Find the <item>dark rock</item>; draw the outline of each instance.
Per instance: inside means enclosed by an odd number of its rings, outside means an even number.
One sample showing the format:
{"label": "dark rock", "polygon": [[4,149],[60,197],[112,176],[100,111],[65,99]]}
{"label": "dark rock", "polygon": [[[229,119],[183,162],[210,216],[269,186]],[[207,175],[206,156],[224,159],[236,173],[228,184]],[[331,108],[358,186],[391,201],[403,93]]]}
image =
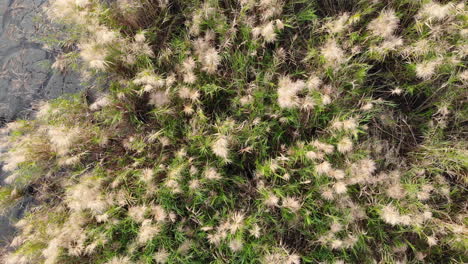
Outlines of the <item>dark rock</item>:
{"label": "dark rock", "polygon": [[1,23],[0,32],[0,121],[4,122],[27,116],[32,103],[39,100],[55,98],[67,93],[75,93],[81,89],[80,82],[77,74],[68,74],[64,75],[52,71],[51,66],[55,57],[50,51],[43,49],[37,40],[53,27],[44,23],[40,13],[47,0],[2,0],[0,4],[0,19]]}

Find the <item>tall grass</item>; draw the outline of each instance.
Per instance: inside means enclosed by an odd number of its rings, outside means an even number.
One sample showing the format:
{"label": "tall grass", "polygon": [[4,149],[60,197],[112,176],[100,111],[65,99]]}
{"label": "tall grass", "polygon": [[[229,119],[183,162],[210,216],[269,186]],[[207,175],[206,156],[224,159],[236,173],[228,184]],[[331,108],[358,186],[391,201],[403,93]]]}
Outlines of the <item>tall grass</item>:
{"label": "tall grass", "polygon": [[465,263],[467,253],[466,204],[466,92],[467,76],[466,61],[467,9],[464,3],[451,1],[444,3],[425,1],[282,1],[278,0],[200,1],[143,1],[52,0],[45,12],[50,19],[67,25],[66,41],[78,49],[62,55],[55,65],[61,72],[72,66],[88,79],[96,75],[105,76],[106,84],[98,88],[96,99],[79,94],[43,103],[34,120],[14,122],[4,129],[9,136],[4,168],[12,172],[7,186],[0,188],[0,205],[9,206],[26,193],[37,199],[38,206],[16,224],[20,230],[4,263],[420,263]]}

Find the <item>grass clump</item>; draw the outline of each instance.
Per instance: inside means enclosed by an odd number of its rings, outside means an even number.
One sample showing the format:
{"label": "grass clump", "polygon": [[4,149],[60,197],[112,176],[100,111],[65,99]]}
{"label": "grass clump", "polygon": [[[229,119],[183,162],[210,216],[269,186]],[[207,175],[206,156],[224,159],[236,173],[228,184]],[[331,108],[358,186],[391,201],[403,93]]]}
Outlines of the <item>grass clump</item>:
{"label": "grass clump", "polygon": [[73,66],[87,79],[103,74],[108,82],[98,89],[96,99],[74,96],[44,103],[33,120],[12,123],[3,131],[10,134],[4,168],[13,172],[0,192],[1,205],[20,194],[31,194],[39,205],[19,222],[20,231],[12,244],[16,249],[4,258],[6,263],[423,263],[465,263],[467,250],[466,209],[466,91],[467,78],[466,61],[467,9],[463,3],[401,0],[391,2],[363,1],[342,5],[342,1],[187,1],[142,1],[53,0],[46,9],[47,16],[70,27],[65,43],[76,45],[77,49],[60,57],[54,65],[60,70]]}

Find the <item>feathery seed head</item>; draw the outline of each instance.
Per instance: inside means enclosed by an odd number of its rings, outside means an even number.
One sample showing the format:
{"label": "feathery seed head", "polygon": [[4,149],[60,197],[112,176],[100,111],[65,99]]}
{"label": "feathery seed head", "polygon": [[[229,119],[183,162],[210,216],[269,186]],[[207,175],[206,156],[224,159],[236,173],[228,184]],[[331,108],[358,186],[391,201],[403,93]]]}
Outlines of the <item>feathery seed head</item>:
{"label": "feathery seed head", "polygon": [[393,33],[396,29],[398,27],[399,19],[396,15],[394,10],[390,9],[389,9],[382,11],[380,15],[369,23],[368,28],[374,36],[382,37],[386,38],[391,37]]}

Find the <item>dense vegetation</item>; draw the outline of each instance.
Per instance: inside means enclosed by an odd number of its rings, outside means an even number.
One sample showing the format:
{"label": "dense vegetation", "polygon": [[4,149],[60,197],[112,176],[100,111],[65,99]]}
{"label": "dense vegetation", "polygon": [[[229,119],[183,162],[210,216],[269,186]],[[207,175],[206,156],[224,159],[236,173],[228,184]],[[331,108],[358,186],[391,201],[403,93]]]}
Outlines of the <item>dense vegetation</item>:
{"label": "dense vegetation", "polygon": [[94,89],[97,99],[87,93],[42,103],[34,120],[12,122],[2,131],[9,134],[4,143],[11,149],[4,156],[4,169],[11,172],[0,192],[0,205],[6,209],[26,195],[34,197],[36,207],[16,224],[20,230],[4,263],[104,263],[108,264],[153,263],[466,263],[468,250],[467,207],[467,99],[468,9],[464,3],[451,1],[441,3],[424,0],[367,1],[312,0],[138,0],[99,1],[95,0],[52,0],[45,12],[52,21],[66,25],[66,32],[48,39],[48,45],[63,51],[53,66],[58,71],[79,70],[85,83],[96,76],[104,80]]}

